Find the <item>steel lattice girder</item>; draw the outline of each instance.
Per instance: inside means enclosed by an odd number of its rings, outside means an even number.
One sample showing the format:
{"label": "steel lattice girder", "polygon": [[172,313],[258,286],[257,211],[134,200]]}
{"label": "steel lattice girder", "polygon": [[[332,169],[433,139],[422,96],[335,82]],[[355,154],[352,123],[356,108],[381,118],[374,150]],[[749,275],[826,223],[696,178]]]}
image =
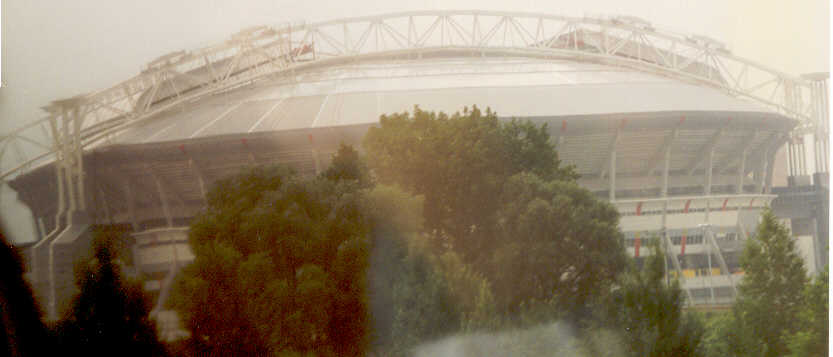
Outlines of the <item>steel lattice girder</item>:
{"label": "steel lattice girder", "polygon": [[[420,58],[423,54],[438,53],[462,56],[483,56],[506,55],[540,58],[553,58],[597,62],[665,76],[707,86],[766,105],[775,112],[801,121],[798,131],[805,132],[826,129],[827,111],[817,109],[827,86],[827,76],[793,77],[730,53],[717,41],[701,36],[686,36],[658,30],[645,21],[630,17],[608,19],[572,17],[513,12],[467,11],[417,11],[326,21],[312,24],[298,23],[272,27],[260,26],[239,32],[223,43],[191,51],[179,51],[161,57],[149,63],[140,74],[109,88],[71,99],[81,113],[76,117],[81,143],[79,150],[106,142],[116,134],[155,114],[186,102],[263,79],[291,75],[308,68],[381,58]],[[0,150],[0,179],[5,180],[34,166],[57,158],[58,146],[47,136],[35,141],[33,133],[61,114],[54,114],[0,137],[0,148],[12,147],[16,150]]]}

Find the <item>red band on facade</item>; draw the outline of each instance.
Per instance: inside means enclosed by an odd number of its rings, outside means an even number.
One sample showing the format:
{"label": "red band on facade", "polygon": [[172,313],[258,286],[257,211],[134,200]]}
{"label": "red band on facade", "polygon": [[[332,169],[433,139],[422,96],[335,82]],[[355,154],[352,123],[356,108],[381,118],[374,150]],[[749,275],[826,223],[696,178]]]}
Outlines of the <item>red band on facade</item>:
{"label": "red band on facade", "polygon": [[639,257],[640,244],[641,242],[639,236],[637,235],[635,239],[634,248],[635,253],[635,257]]}

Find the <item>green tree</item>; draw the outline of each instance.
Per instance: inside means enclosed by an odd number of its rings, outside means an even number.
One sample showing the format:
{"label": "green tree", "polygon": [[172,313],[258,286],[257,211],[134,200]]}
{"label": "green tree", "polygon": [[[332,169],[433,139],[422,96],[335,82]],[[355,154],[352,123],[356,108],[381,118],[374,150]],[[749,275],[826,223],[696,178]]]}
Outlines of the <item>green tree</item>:
{"label": "green tree", "polygon": [[370,291],[370,302],[374,327],[374,350],[382,354],[402,355],[407,353],[418,344],[437,339],[463,330],[487,327],[491,317],[491,294],[487,282],[463,263],[453,252],[438,253],[431,247],[429,235],[422,232],[422,197],[410,195],[393,186],[378,185],[369,190],[365,196],[363,206],[372,221],[372,251],[369,275]]}
{"label": "green tree", "polygon": [[63,353],[97,356],[112,355],[116,350],[120,355],[135,356],[165,356],[165,348],[158,340],[154,322],[149,317],[151,302],[144,292],[141,284],[138,280],[126,278],[122,271],[124,262],[117,253],[119,242],[126,239],[118,229],[98,229],[93,239],[93,254],[91,258],[82,260],[75,268],[76,283],[81,292],[72,299],[70,308],[57,327],[60,347]]}
{"label": "green tree", "polygon": [[283,353],[314,353],[320,355],[362,355],[367,348],[369,320],[366,299],[366,274],[369,251],[369,223],[361,208],[361,183],[352,177],[334,176],[303,179],[284,167],[258,168],[218,183],[208,196],[208,207],[191,225],[189,240],[196,260],[182,271],[175,286],[171,303],[181,315],[192,335],[191,347],[195,353],[218,355],[239,355]]}
{"label": "green tree", "polygon": [[732,312],[714,312],[705,315],[705,333],[703,339],[703,351],[705,356],[716,357],[730,356],[731,352],[729,348],[729,337],[734,331],[734,324]]}
{"label": "green tree", "polygon": [[608,328],[623,331],[627,355],[636,356],[702,356],[701,341],[704,333],[702,322],[692,313],[684,314],[682,291],[677,280],[672,280],[669,285],[665,283],[665,256],[656,240],[652,247],[653,254],[645,258],[645,263],[641,270],[633,268],[619,277],[617,288],[613,291],[607,304],[608,312]]}
{"label": "green tree", "polygon": [[802,260],[797,251],[794,240],[785,226],[779,223],[771,210],[767,209],[763,212],[754,238],[748,239],[740,262],[745,274],[738,287],[739,294],[733,307],[736,333],[730,336],[730,348],[735,355],[764,356],[783,356],[789,352],[783,336],[794,334],[800,326],[798,317],[802,307],[802,292],[807,281],[807,273]]}
{"label": "green tree", "polygon": [[382,116],[379,127],[370,129],[364,142],[372,169],[381,183],[399,185],[407,191],[424,197],[425,228],[433,239],[432,244],[455,253],[470,270],[485,277],[492,291],[497,314],[517,314],[524,305],[553,300],[564,310],[578,312],[591,295],[597,294],[612,282],[616,274],[624,267],[625,257],[618,225],[618,214],[614,208],[575,184],[576,175],[572,167],[562,167],[546,127],[515,120],[502,123],[488,108],[484,114],[476,107],[451,116],[416,109],[412,115],[406,113]]}
{"label": "green tree", "polygon": [[792,356],[827,356],[829,343],[828,342],[829,333],[828,316],[829,312],[828,305],[829,292],[828,269],[824,270],[813,279],[812,283],[805,286],[803,293],[804,303],[798,315],[799,321],[798,331],[785,337]]}
{"label": "green tree", "polygon": [[370,187],[372,183],[368,169],[365,164],[360,158],[358,152],[351,146],[341,143],[337,152],[328,168],[322,175],[328,179],[333,181],[346,180],[357,180],[362,187]]}
{"label": "green tree", "polygon": [[513,121],[502,124],[489,108],[484,114],[477,108],[452,115],[423,111],[416,107],[412,116],[407,113],[384,115],[380,118],[380,126],[370,128],[363,142],[373,169],[381,183],[399,185],[407,191],[425,196],[424,212],[427,231],[438,230],[448,232],[447,238],[465,255],[476,254],[477,248],[466,249],[469,239],[478,230],[486,229],[484,222],[488,222],[501,204],[495,197],[506,178],[527,170],[547,180],[554,179],[572,180],[577,177],[570,167],[561,167],[554,147],[550,142],[546,126],[538,127],[529,122]]}
{"label": "green tree", "polygon": [[492,254],[478,263],[493,285],[499,310],[507,311],[526,303],[553,301],[566,313],[583,314],[586,303],[606,290],[625,266],[626,258],[621,243],[623,239],[618,227],[618,212],[609,204],[595,198],[590,192],[571,181],[544,180],[532,173],[521,173],[507,179],[498,198],[503,203],[496,215],[496,224],[491,231],[482,233],[479,248]]}

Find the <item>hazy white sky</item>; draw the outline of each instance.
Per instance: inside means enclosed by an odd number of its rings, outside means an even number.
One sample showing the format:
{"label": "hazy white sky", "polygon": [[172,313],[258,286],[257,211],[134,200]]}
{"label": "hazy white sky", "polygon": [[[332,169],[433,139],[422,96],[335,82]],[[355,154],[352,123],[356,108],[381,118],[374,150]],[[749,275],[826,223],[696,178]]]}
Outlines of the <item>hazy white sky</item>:
{"label": "hazy white sky", "polygon": [[[791,74],[829,71],[829,2],[825,0],[784,1],[780,0],[582,0],[578,1],[540,0],[465,0],[371,1],[257,0],[243,1],[221,0],[152,0],[130,1],[96,0],[69,1],[41,0],[4,0],[2,4],[2,74],[3,86],[0,90],[0,134],[43,116],[40,108],[52,100],[73,96],[106,87],[136,74],[144,64],[161,55],[174,51],[199,47],[226,39],[229,35],[249,26],[277,24],[289,20],[313,21],[407,10],[448,9],[510,10],[570,15],[630,15],[645,18],[661,28],[710,36],[728,44],[734,53]],[[2,193],[0,209],[6,221],[21,222],[28,213],[9,203],[11,197],[7,189]],[[17,240],[28,240],[30,224],[19,224],[9,227]]]}

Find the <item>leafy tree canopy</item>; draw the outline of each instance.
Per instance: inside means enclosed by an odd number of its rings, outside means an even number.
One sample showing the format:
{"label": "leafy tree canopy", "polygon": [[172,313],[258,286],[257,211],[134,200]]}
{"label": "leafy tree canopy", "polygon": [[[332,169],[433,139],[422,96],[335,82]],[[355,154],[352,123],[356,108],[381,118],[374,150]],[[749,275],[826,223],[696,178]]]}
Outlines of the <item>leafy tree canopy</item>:
{"label": "leafy tree canopy", "polygon": [[494,318],[492,297],[488,282],[468,266],[454,253],[438,251],[430,244],[431,235],[422,232],[422,197],[410,195],[393,186],[378,185],[365,193],[364,208],[373,223],[371,263],[369,268],[370,300],[374,329],[374,349],[383,354],[404,355],[419,343],[433,340],[465,330],[489,327]]}
{"label": "leafy tree canopy", "polygon": [[571,181],[546,181],[531,173],[522,173],[510,177],[506,182],[498,199],[504,202],[496,214],[497,220],[493,231],[481,233],[479,250],[492,253],[476,263],[492,281],[499,308],[504,309],[519,306],[522,302],[545,301],[553,298],[565,312],[580,312],[583,305],[602,293],[625,267],[626,259],[621,243],[622,235],[618,228],[618,212],[608,203],[598,200],[588,191]]}
{"label": "leafy tree canopy", "polygon": [[[196,260],[180,274],[171,302],[180,313],[192,334],[192,348],[199,353],[230,355],[281,353],[315,353],[321,355],[361,355],[367,346],[368,320],[365,293],[365,275],[369,251],[368,241],[369,221],[361,209],[360,182],[352,177],[355,172],[341,165],[339,169],[342,173],[305,180],[284,167],[258,168],[218,183],[208,196],[208,208],[194,220],[188,236]],[[336,157],[335,162],[343,161],[344,157]]]}
{"label": "leafy tree canopy", "polygon": [[404,113],[382,116],[379,127],[370,129],[364,142],[370,164],[380,182],[399,185],[411,193],[423,196],[426,229],[435,237],[434,243],[458,255],[464,263],[491,283],[496,307],[500,313],[518,313],[520,305],[552,300],[554,296],[564,310],[573,310],[609,284],[624,266],[625,257],[618,228],[618,213],[611,205],[597,200],[574,182],[577,177],[572,167],[562,167],[546,127],[516,120],[502,122],[488,108],[484,114],[477,107],[453,115],[415,110],[413,114]]}
{"label": "leafy tree canopy", "polygon": [[808,279],[806,270],[796,248],[795,242],[786,227],[779,223],[771,210],[767,209],[763,213],[754,238],[748,239],[741,261],[745,274],[738,287],[739,291],[733,310],[737,333],[730,337],[730,348],[735,355],[764,356],[782,356],[788,354],[788,347],[782,336],[795,333],[799,327],[797,318],[802,306],[802,292]]}
{"label": "leafy tree canopy", "polygon": [[828,323],[829,313],[828,305],[829,293],[829,280],[828,267],[818,275],[803,289],[803,305],[799,312],[799,330],[793,334],[785,336],[788,345],[792,356],[826,356],[828,352],[829,340],[829,327]]}
{"label": "leafy tree canopy", "polygon": [[633,268],[619,277],[617,287],[612,293],[607,303],[609,327],[623,332],[628,356],[702,356],[701,342],[704,332],[701,321],[695,315],[683,313],[683,304],[682,291],[677,280],[673,280],[669,285],[665,284],[665,257],[656,239],[652,245],[652,255],[648,256],[641,271]]}
{"label": "leafy tree canopy", "polygon": [[561,167],[554,147],[549,141],[549,134],[545,126],[538,127],[529,122],[514,121],[503,123],[488,108],[484,114],[477,107],[449,116],[443,113],[425,112],[416,107],[413,114],[404,113],[381,116],[379,127],[371,127],[364,140],[369,162],[382,183],[397,184],[407,190],[425,197],[426,229],[447,231],[452,239],[465,239],[473,229],[485,229],[484,222],[490,219],[501,203],[494,196],[508,177],[521,172],[531,172],[544,179],[574,180],[577,176],[570,167]]}

